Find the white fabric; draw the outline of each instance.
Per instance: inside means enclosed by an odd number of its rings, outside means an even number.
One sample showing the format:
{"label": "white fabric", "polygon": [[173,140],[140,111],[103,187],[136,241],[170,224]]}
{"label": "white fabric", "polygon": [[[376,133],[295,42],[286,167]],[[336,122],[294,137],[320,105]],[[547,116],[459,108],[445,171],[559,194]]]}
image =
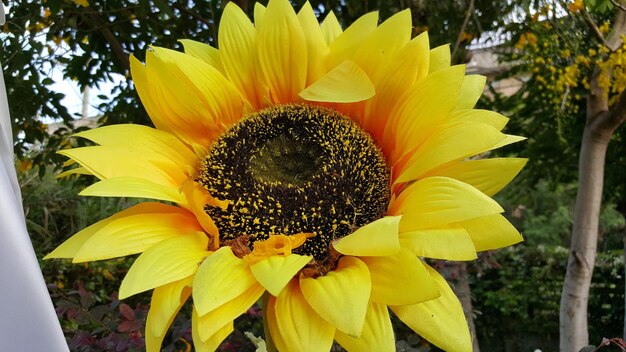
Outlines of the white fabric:
{"label": "white fabric", "polygon": [[[69,351],[56,315],[31,243],[26,228],[19,187],[14,167],[13,143],[6,91],[3,75],[0,69],[0,236],[0,351],[47,351],[54,352]],[[3,6],[0,2],[0,19],[4,18]]]}

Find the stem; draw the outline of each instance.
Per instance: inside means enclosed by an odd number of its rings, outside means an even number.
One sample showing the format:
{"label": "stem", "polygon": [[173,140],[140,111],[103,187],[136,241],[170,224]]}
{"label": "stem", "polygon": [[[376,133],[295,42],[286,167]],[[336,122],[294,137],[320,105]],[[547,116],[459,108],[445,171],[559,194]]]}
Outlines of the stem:
{"label": "stem", "polygon": [[268,309],[269,293],[265,292],[262,297],[262,309],[263,325],[267,352],[279,352],[275,346],[270,333],[268,321],[267,316]]}

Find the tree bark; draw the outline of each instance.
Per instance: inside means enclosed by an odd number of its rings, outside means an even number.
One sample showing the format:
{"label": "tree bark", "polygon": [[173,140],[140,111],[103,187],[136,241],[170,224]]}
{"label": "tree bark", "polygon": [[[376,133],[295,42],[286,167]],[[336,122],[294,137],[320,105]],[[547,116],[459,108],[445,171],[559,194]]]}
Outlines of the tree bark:
{"label": "tree bark", "polygon": [[[618,199],[616,208],[617,210],[626,220],[626,199]],[[626,264],[626,224],[623,229],[623,240],[624,250],[623,254],[624,262]],[[622,338],[626,341],[626,310],[624,311],[623,328],[623,334]],[[624,270],[624,279],[626,284],[626,265],[625,265]],[[624,298],[626,304],[626,294]],[[626,291],[626,286],[625,284],[625,289]]]}
{"label": "tree bark", "polygon": [[579,162],[579,177],[570,252],[561,300],[560,317],[560,348],[562,352],[577,351],[588,344],[587,313],[588,297],[592,274],[595,263],[600,209],[603,189],[604,167],[606,151],[610,137],[596,133],[593,128],[588,125],[584,130]]}
{"label": "tree bark", "polygon": [[[587,307],[592,276],[596,255],[599,225],[599,219],[603,188],[606,151],[610,140],[616,129],[626,121],[626,92],[622,92],[616,104],[609,111],[608,92],[599,84],[600,72],[597,68],[590,82],[590,91],[587,97],[586,123],[583,134],[579,160],[578,188],[574,213],[574,221],[567,269],[560,304],[560,351],[565,352],[579,351],[583,347],[588,345]],[[626,12],[618,9],[612,30],[605,42],[610,49],[614,50],[622,43],[621,36],[626,33]]]}
{"label": "tree bark", "polygon": [[480,352],[474,319],[473,307],[471,297],[471,289],[467,269],[467,262],[455,262],[449,264],[458,266],[458,273],[459,275],[455,285],[454,290],[461,303],[465,316],[467,320],[470,332],[472,338],[473,352]]}
{"label": "tree bark", "polygon": [[[625,279],[625,288],[626,286],[626,228],[625,226],[623,234],[624,250],[623,256],[624,258],[625,268],[624,273]],[[626,341],[626,310],[625,308],[624,315],[624,319],[623,334],[622,338]],[[626,305],[626,294],[624,298],[625,300],[625,307]],[[624,213],[624,214],[626,218],[626,213]]]}

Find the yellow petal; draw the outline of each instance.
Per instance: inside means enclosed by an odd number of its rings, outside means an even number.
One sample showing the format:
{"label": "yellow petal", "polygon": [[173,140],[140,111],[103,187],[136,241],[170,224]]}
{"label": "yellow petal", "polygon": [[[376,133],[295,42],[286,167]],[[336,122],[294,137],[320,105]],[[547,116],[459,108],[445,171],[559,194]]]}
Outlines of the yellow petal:
{"label": "yellow petal", "polygon": [[314,12],[309,2],[307,0],[297,15],[299,21],[306,39],[308,57],[307,62],[308,66],[307,73],[306,85],[309,85],[319,79],[324,74],[325,64],[324,58],[328,53],[328,47],[325,41],[324,36]]}
{"label": "yellow petal", "polygon": [[204,315],[198,317],[198,335],[202,341],[207,341],[221,329],[225,325],[233,321],[242,314],[244,313],[260,298],[264,291],[263,287],[257,284],[255,284],[239,296]]}
{"label": "yellow petal", "polygon": [[329,45],[334,42],[335,39],[342,34],[343,31],[333,11],[330,11],[321,24],[320,28],[323,34],[326,44]]}
{"label": "yellow petal", "polygon": [[400,242],[403,248],[408,248],[415,256],[438,259],[460,261],[477,259],[476,251],[471,238],[466,230],[462,228],[444,228],[440,229],[432,229],[400,233]]}
{"label": "yellow petal", "polygon": [[292,351],[297,352],[310,352],[329,351],[332,346],[335,328],[320,317],[308,304],[300,290],[299,285],[297,280],[293,280],[281,293],[277,298],[275,304],[275,308],[276,322],[283,341],[288,348],[286,352]]}
{"label": "yellow petal", "polygon": [[263,298],[263,309],[265,313],[263,322],[265,326],[266,325],[270,335],[275,346],[280,352],[290,351],[289,347],[285,343],[281,335],[279,330],[276,316],[275,307],[276,297],[269,295],[264,295]]}
{"label": "yellow petal", "polygon": [[435,48],[430,51],[430,64],[429,69],[430,73],[431,73],[447,68],[451,66],[451,60],[450,45],[446,44]]}
{"label": "yellow petal", "polygon": [[88,239],[101,228],[111,221],[109,219],[105,219],[94,224],[80,231],[65,241],[50,253],[44,257],[44,259],[61,258],[73,258],[74,256]]}
{"label": "yellow petal", "polygon": [[371,12],[360,17],[354,22],[343,32],[338,36],[329,45],[330,50],[329,57],[331,68],[350,58],[354,53],[354,51],[367,37],[371,33],[377,28],[378,18],[378,12]]}
{"label": "yellow petal", "polygon": [[196,352],[212,352],[216,351],[225,338],[229,335],[234,331],[234,325],[232,321],[226,324],[222,327],[212,336],[207,340],[203,341],[200,337],[200,334],[198,320],[199,319],[198,314],[194,308],[192,315],[192,336],[194,344],[194,348]]}
{"label": "yellow petal", "polygon": [[146,68],[144,64],[139,61],[132,53],[130,56],[130,69],[133,83],[142,103],[154,125],[160,130],[170,132],[172,131],[169,124],[166,123],[167,119],[163,116],[150,91]]}
{"label": "yellow petal", "polygon": [[395,256],[381,257],[362,257],[361,259],[367,266],[370,272],[372,281],[372,293],[371,297],[372,301],[389,305],[399,305],[412,304],[429,300],[436,298],[439,294],[436,283],[426,270],[423,263],[417,257],[407,250],[403,250]]}
{"label": "yellow petal", "polygon": [[106,179],[95,183],[81,191],[78,195],[85,196],[114,197],[126,197],[143,198],[167,201],[173,202],[179,204],[183,203],[185,200],[178,187],[170,187],[158,184],[145,179],[134,177],[123,176]]}
{"label": "yellow petal", "polygon": [[247,291],[251,287],[257,283],[251,273],[247,262],[235,256],[229,246],[224,246],[206,258],[199,268],[196,274],[193,285],[193,296],[196,309],[200,315],[204,315]]}
{"label": "yellow petal", "polygon": [[192,277],[191,277],[158,287],[154,289],[149,311],[146,320],[146,329],[145,333],[146,351],[150,352],[152,351],[157,352],[161,350],[161,345],[168,329],[178,312],[191,294],[190,288]]}
{"label": "yellow petal", "polygon": [[138,293],[179,280],[186,278],[194,274],[203,258],[211,254],[206,250],[208,239],[204,233],[196,233],[188,235],[181,236],[160,242],[147,250],[135,260],[122,282],[119,292],[119,298],[123,299]]}
{"label": "yellow petal", "polygon": [[342,254],[360,256],[384,256],[396,254],[401,250],[398,238],[398,228],[401,218],[400,216],[390,216],[379,219],[359,228],[351,234],[333,242],[333,247]]}
{"label": "yellow petal", "polygon": [[377,140],[381,140],[384,129],[390,115],[396,105],[415,82],[421,80],[428,72],[429,57],[428,56],[429,45],[427,32],[424,32],[405,45],[387,67],[385,72],[376,83],[376,95],[368,102],[369,108],[369,112],[366,116],[365,123],[365,129]]}
{"label": "yellow petal", "polygon": [[504,211],[495,201],[471,186],[451,178],[443,177],[430,177],[415,182],[405,189],[390,206],[389,214],[403,214],[400,224],[400,232],[432,228],[447,224],[471,219],[487,215],[498,214]]}
{"label": "yellow petal", "polygon": [[257,2],[254,6],[254,15],[253,13],[254,18],[254,22],[258,24],[261,21],[265,14],[266,7],[263,5]]}
{"label": "yellow petal", "polygon": [[351,336],[356,337],[360,336],[365,321],[366,313],[371,292],[371,282],[369,272],[366,265],[359,258],[346,256],[341,258],[335,270],[329,272],[325,275],[317,278],[310,278],[300,277],[300,287],[305,298],[308,303],[318,315],[339,330]]}
{"label": "yellow petal", "polygon": [[429,136],[436,126],[446,122],[458,96],[464,77],[464,66],[458,65],[429,75],[417,83],[409,92],[409,96],[403,99],[402,103],[397,105],[392,113],[393,119],[386,125],[384,136],[385,147],[395,145],[395,147],[391,162],[393,163],[401,156],[413,149]]}
{"label": "yellow petal", "polygon": [[348,103],[362,101],[370,98],[375,95],[374,87],[368,76],[358,65],[351,61],[345,61],[327,73],[318,80],[299,93],[300,97],[308,101],[325,102]]}
{"label": "yellow petal", "polygon": [[273,256],[258,262],[249,267],[256,280],[272,295],[278,296],[283,289],[287,284],[313,257],[311,256],[303,256],[295,254],[285,256]]}
{"label": "yellow petal", "polygon": [[508,145],[522,141],[527,139],[526,137],[511,135],[505,135],[505,138],[498,143],[493,146],[490,150],[495,149],[497,149]]}
{"label": "yellow petal", "polygon": [[448,162],[459,160],[490,150],[495,145],[506,137],[495,128],[487,124],[472,122],[456,122],[445,126],[441,131],[430,136],[409,159],[406,164],[397,170],[394,170],[398,176],[393,183],[399,183],[411,181],[420,178],[427,172]]}
{"label": "yellow petal", "polygon": [[[222,59],[223,65],[228,77],[251,105],[256,109],[262,106],[264,98],[269,96],[269,91],[260,68],[260,64],[257,54],[257,32],[245,13],[235,4],[229,2],[226,6],[223,13],[219,28],[219,46]],[[255,19],[257,19],[262,8],[256,4],[255,7]]]}
{"label": "yellow petal", "polygon": [[482,217],[462,222],[459,225],[465,228],[468,232],[477,250],[482,251],[500,248],[512,245],[523,241],[523,237],[508,220],[498,213],[493,215]]}
{"label": "yellow petal", "polygon": [[493,158],[489,159],[469,160],[451,163],[429,173],[429,175],[450,177],[471,185],[487,195],[492,196],[505,187],[521,170],[527,162],[527,159],[521,158]]}
{"label": "yellow petal", "polygon": [[487,110],[477,109],[466,109],[454,111],[451,115],[450,121],[457,121],[478,122],[490,125],[500,131],[503,129],[509,120],[508,118],[496,112]]}
{"label": "yellow petal", "polygon": [[306,44],[303,30],[293,9],[288,0],[274,0],[269,3],[262,21],[258,26],[258,54],[265,78],[270,90],[271,98],[274,103],[285,103],[298,101],[298,93],[305,87],[308,61]]}
{"label": "yellow petal", "polygon": [[82,246],[75,255],[73,261],[74,263],[114,258],[143,252],[157,243],[174,238],[185,236],[191,233],[203,230],[193,215],[184,209],[170,206],[171,211],[165,212],[129,215],[111,221],[94,233]]}
{"label": "yellow petal", "polygon": [[58,178],[62,178],[67,177],[73,175],[93,175],[83,167],[76,167],[71,169],[60,173],[55,177]]}
{"label": "yellow petal", "polygon": [[[164,157],[170,162],[178,166],[182,169],[195,165],[198,159],[191,149],[190,149],[176,137],[166,132],[145,126],[130,124],[122,124],[118,125],[105,126],[84,131],[76,134],[75,136],[85,138],[104,146],[121,146],[128,147],[146,154],[148,160],[160,160]],[[159,154],[158,158],[150,159],[150,154]]]}
{"label": "yellow petal", "polygon": [[386,20],[369,35],[357,48],[351,57],[370,77],[377,78],[383,67],[400,49],[411,40],[412,28],[411,11],[407,9],[395,14]]}
{"label": "yellow petal", "polygon": [[160,203],[150,202],[144,202],[117,213],[86,228],[77,233],[64,242],[48,255],[43,258],[45,259],[58,258],[73,258],[87,240],[105,226],[114,220],[139,214],[153,214],[175,212],[179,211],[179,208]]}
{"label": "yellow petal", "polygon": [[167,159],[163,158],[162,162],[157,164],[140,155],[131,149],[125,147],[109,146],[96,146],[92,147],[88,147],[68,149],[57,152],[76,161],[91,173],[100,179],[107,179],[116,177],[127,176],[147,179],[158,184],[177,187],[186,177],[180,169],[174,165],[168,163]]}
{"label": "yellow petal", "polygon": [[219,50],[207,44],[187,39],[179,39],[178,41],[183,45],[185,53],[190,55],[201,60],[215,68],[220,71],[223,71],[223,69]]}
{"label": "yellow petal", "polygon": [[460,302],[443,277],[437,273],[434,269],[427,267],[430,273],[436,282],[441,295],[440,297],[429,301],[413,305],[391,307],[392,311],[406,324],[413,330],[421,336],[441,349],[448,351],[472,351],[472,344],[467,322],[462,309]]}
{"label": "yellow petal", "polygon": [[152,296],[150,308],[147,319],[146,331],[150,331],[153,336],[164,336],[168,328],[179,310],[191,294],[191,285],[193,277],[192,276],[155,288]]}
{"label": "yellow petal", "polygon": [[483,93],[484,88],[486,83],[486,77],[481,75],[467,75],[464,79],[460,94],[455,107],[454,110],[472,109],[479,99]]}
{"label": "yellow petal", "polygon": [[196,182],[189,181],[182,184],[182,191],[185,196],[185,203],[181,205],[193,213],[206,232],[212,239],[209,244],[211,250],[216,250],[219,245],[219,241],[218,230],[214,222],[204,209],[206,205],[210,205],[219,207],[225,209],[228,203],[224,201],[220,201],[212,197],[204,187]]}
{"label": "yellow petal", "polygon": [[362,333],[360,337],[356,338],[348,335],[340,331],[336,331],[335,338],[340,345],[349,351],[371,352],[390,351],[395,351],[395,340],[388,309],[386,305],[373,302],[369,302],[368,308]]}
{"label": "yellow petal", "polygon": [[208,64],[190,55],[167,49],[152,46],[152,50],[146,53],[146,70],[150,93],[162,114],[163,119],[160,123],[168,126],[169,130],[189,145],[196,143],[204,146],[208,145],[233,123],[241,118],[243,103],[239,93],[233,85],[217,70]]}

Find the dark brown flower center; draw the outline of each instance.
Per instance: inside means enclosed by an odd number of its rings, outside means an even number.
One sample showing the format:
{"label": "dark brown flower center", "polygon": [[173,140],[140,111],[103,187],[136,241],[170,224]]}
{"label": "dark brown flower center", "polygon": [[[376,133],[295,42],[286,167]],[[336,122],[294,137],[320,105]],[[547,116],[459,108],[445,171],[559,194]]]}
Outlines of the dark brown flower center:
{"label": "dark brown flower center", "polygon": [[280,105],[259,111],[243,119],[212,145],[200,169],[198,180],[215,198],[231,201],[228,209],[223,209],[207,205],[205,209],[218,226],[221,242],[230,242],[245,235],[247,245],[251,247],[255,241],[266,239],[272,234],[315,233],[295,253],[312,255],[319,264],[331,258],[329,247],[332,241],[352,233],[355,229],[383,216],[390,200],[389,170],[381,153],[371,138],[352,121],[333,110],[307,105]]}

